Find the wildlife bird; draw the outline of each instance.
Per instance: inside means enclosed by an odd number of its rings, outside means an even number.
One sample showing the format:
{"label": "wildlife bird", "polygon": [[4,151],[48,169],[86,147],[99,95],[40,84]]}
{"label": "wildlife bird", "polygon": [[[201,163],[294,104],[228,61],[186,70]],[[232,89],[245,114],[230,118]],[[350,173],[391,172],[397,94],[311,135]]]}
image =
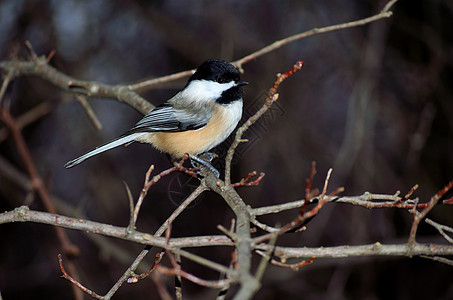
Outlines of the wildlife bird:
{"label": "wildlife bird", "polygon": [[242,86],[249,83],[241,80],[238,70],[231,64],[225,61],[217,59],[209,59],[201,64],[189,79],[185,87],[172,98],[158,106],[146,115],[129,130],[119,137],[65,164],[66,169],[73,167],[93,156],[121,145],[128,144],[134,141],[151,144],[157,149],[170,155],[173,160],[183,157],[187,152],[192,160],[209,168],[213,169],[212,165],[196,156],[213,148],[225,140],[235,128],[241,118],[243,105],[242,94]]}

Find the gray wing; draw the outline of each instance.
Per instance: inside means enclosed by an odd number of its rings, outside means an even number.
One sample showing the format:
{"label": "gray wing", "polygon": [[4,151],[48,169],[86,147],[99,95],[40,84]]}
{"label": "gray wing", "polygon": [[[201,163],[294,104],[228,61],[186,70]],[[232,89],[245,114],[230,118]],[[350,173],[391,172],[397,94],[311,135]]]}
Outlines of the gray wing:
{"label": "gray wing", "polygon": [[195,108],[191,109],[191,112],[187,112],[187,110],[176,108],[169,102],[165,102],[157,107],[135,124],[135,126],[125,133],[123,136],[139,132],[149,132],[170,131],[177,132],[197,129],[206,125],[212,116],[212,111],[208,109]]}
{"label": "gray wing", "polygon": [[93,156],[121,145],[130,143],[148,132],[169,131],[177,132],[180,131],[194,130],[203,127],[208,123],[212,116],[213,112],[205,107],[191,107],[191,112],[187,112],[185,109],[175,108],[171,103],[166,102],[153,110],[142,119],[131,129],[118,138],[99,147],[65,164],[66,169],[73,167]]}

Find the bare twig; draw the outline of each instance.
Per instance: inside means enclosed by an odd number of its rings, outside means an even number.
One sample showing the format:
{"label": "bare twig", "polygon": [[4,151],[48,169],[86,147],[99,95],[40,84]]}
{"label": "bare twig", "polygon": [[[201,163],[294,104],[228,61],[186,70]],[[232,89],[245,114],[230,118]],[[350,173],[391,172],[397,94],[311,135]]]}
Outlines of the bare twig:
{"label": "bare twig", "polygon": [[128,283],[132,283],[139,282],[137,281],[145,278],[151,274],[156,268],[162,259],[165,253],[165,251],[160,251],[162,252],[156,253],[154,262],[150,269],[146,272],[141,274],[130,277],[127,280]]}
{"label": "bare twig", "polygon": [[[363,19],[319,28],[314,28],[310,30],[284,38],[284,39],[277,41],[263,48],[237,60],[232,62],[239,70],[242,74],[244,72],[243,65],[261,56],[276,50],[288,44],[304,38],[319,34],[365,25],[382,19],[391,17],[392,13],[390,9],[397,0],[392,0],[387,3],[381,11],[377,14]],[[155,85],[183,78],[192,75],[195,69],[185,71],[157,78],[149,80],[144,80],[134,84],[128,85],[129,89],[138,92],[146,91]]]}
{"label": "bare twig", "polygon": [[82,106],[86,112],[90,120],[93,124],[97,130],[101,130],[103,127],[96,114],[84,95],[76,95],[76,98],[78,101]]}
{"label": "bare twig", "polygon": [[259,184],[265,175],[265,173],[261,172],[259,176],[254,180],[253,181],[249,181],[251,178],[257,175],[257,172],[255,171],[251,172],[245,177],[243,178],[238,182],[232,184],[233,187],[248,186],[255,186],[259,185]]}
{"label": "bare twig", "polygon": [[286,79],[302,68],[304,62],[299,61],[287,72],[283,74],[277,74],[277,78],[272,87],[269,91],[267,97],[263,106],[242,125],[236,132],[235,138],[233,142],[228,150],[225,160],[225,184],[230,186],[231,182],[231,162],[236,149],[239,144],[242,140],[242,136],[248,128],[256,122],[271,106],[278,98],[278,94],[276,92],[280,84]]}
{"label": "bare twig", "polygon": [[442,202],[442,204],[453,204],[453,197],[452,197],[448,199],[447,199]]}
{"label": "bare twig", "polygon": [[[25,113],[14,119],[15,120],[17,127],[21,130],[26,126],[38,120],[52,111],[53,105],[49,102],[43,102],[34,107]],[[9,133],[8,128],[0,128],[0,142],[4,141],[8,137]]]}
{"label": "bare twig", "polygon": [[129,222],[129,231],[135,230],[135,226],[142,203],[144,199],[147,194],[149,189],[151,186],[149,178],[150,178],[151,174],[154,169],[154,165],[151,165],[146,173],[145,178],[144,186],[143,187],[136,205],[135,206],[133,210],[133,212],[131,216],[132,217]]}
{"label": "bare twig", "polygon": [[133,84],[128,85],[128,88],[133,91],[138,92],[142,92],[147,90],[151,87],[165,82],[168,82],[187,77],[192,75],[195,71],[195,69],[191,69],[193,70],[189,70],[176,73],[156,78],[143,80]]}
{"label": "bare twig", "polygon": [[[181,276],[177,274],[175,277],[175,285],[174,283],[175,289],[175,295],[177,300],[181,300],[183,299],[182,284],[182,278]],[[181,257],[179,254],[175,254],[176,263],[177,263],[180,269],[181,266]]]}
{"label": "bare twig", "polygon": [[275,244],[278,237],[278,233],[274,233],[274,235],[270,240],[268,246],[269,244],[269,246],[262,258],[259,265],[255,275],[257,281],[260,283],[264,275],[264,273],[266,269],[271,256],[275,248]]}
{"label": "bare twig", "polygon": [[8,86],[10,82],[14,76],[13,75],[13,70],[9,69],[4,76],[2,84],[0,90],[0,106],[3,105],[2,102],[3,97],[5,94]]}
{"label": "bare twig", "polygon": [[259,283],[251,273],[251,255],[252,249],[250,227],[250,216],[247,209],[247,206],[231,185],[232,184],[227,184],[212,174],[207,174],[204,180],[209,188],[221,196],[231,208],[236,216],[236,234],[238,238],[237,242],[235,243],[237,255],[237,263],[238,281],[240,284],[239,292],[235,295],[237,299],[249,299],[255,294],[259,287]]}
{"label": "bare twig", "polygon": [[[0,224],[15,222],[34,222],[47,224],[64,227],[84,232],[104,235],[130,241],[140,244],[145,244],[163,248],[174,248],[225,246],[234,246],[229,237],[221,236],[206,236],[182,238],[173,238],[167,243],[165,238],[153,236],[145,233],[135,232],[130,235],[124,236],[125,227],[118,227],[81,219],[55,215],[44,212],[30,210],[23,206],[11,211],[0,214]],[[355,246],[323,247],[284,247],[276,246],[274,253],[277,257],[290,258],[309,258],[313,256],[320,258],[333,257],[332,258],[375,255],[409,256],[406,244],[396,245],[387,245],[379,243],[374,244]],[[453,255],[453,245],[431,244],[425,244],[417,243],[413,251],[412,255]],[[268,244],[257,244],[252,248],[264,251],[268,249]]]}
{"label": "bare twig", "polygon": [[171,224],[176,218],[176,217],[180,215],[184,209],[185,209],[199,196],[205,191],[209,189],[203,181],[202,181],[200,185],[186,198],[161,226],[157,231],[156,230],[155,236],[160,236],[164,233],[170,223]]}
{"label": "bare twig", "polygon": [[313,263],[314,259],[315,261],[316,256],[314,256],[308,260],[304,260],[300,262],[292,264],[286,264],[273,259],[271,261],[272,264],[283,268],[288,268],[294,271],[298,271],[298,269],[309,264]]}
{"label": "bare twig", "polygon": [[450,266],[453,266],[453,260],[448,259],[443,257],[436,256],[432,256],[420,255],[420,257],[421,257],[435,261],[443,263]]}
{"label": "bare twig", "polygon": [[242,65],[263,55],[273,51],[285,45],[300,39],[319,34],[324,33],[355,27],[362,26],[376,21],[381,19],[388,18],[392,16],[392,12],[389,11],[391,7],[397,0],[392,0],[387,3],[384,8],[381,12],[375,15],[362,19],[354,21],[333,25],[320,28],[314,28],[308,31],[294,35],[288,37],[281,40],[275,42],[267,46],[236,61],[232,62],[239,70],[243,72]]}
{"label": "bare twig", "polygon": [[152,278],[157,287],[158,292],[162,300],[171,300],[173,299],[167,290],[159,272],[154,272]]}
{"label": "bare twig", "polygon": [[81,284],[67,273],[63,265],[63,261],[62,256],[61,254],[58,254],[58,257],[60,269],[63,275],[62,276],[69,281],[75,286],[82,291],[86,293],[92,297],[98,299],[103,299],[103,297],[99,295],[87,288]]}
{"label": "bare twig", "polygon": [[[38,193],[47,211],[53,214],[56,214],[56,210],[51,200],[47,189],[36,168],[25,140],[13,117],[12,117],[7,109],[0,107],[0,117],[5,124],[10,130],[13,136],[19,153],[26,167],[34,188]],[[74,245],[70,241],[63,229],[59,227],[54,227],[64,251],[66,255],[77,256],[79,253],[79,249]]]}
{"label": "bare twig", "polygon": [[[173,269],[158,265],[162,257],[156,258],[153,266],[150,271],[157,270],[153,275],[153,279],[161,284],[157,287],[163,287],[159,274],[172,275],[176,274],[201,285],[212,287],[225,287],[238,280],[241,285],[237,298],[251,298],[259,286],[259,282],[273,250],[272,236],[276,238],[278,234],[272,233],[270,245],[254,244],[268,239],[259,238],[252,240],[250,234],[251,211],[236,192],[232,186],[245,186],[258,184],[264,174],[254,181],[249,181],[254,175],[248,175],[238,183],[231,185],[231,160],[244,132],[259,118],[263,115],[270,106],[278,97],[276,90],[281,82],[301,67],[299,62],[291,71],[279,76],[270,91],[265,105],[238,130],[234,143],[228,152],[226,163],[225,182],[208,175],[201,184],[168,219],[153,236],[132,230],[135,226],[139,212],[144,196],[137,201],[130,223],[129,232],[116,227],[82,220],[74,220],[61,216],[46,214],[47,223],[72,228],[72,227],[110,235],[148,245],[157,245],[200,263],[220,272],[226,272],[229,276],[227,280],[207,281],[181,270],[172,260],[172,254],[169,255]],[[207,245],[233,245],[229,238],[223,237],[211,237],[207,240],[202,238],[173,239],[168,235],[166,239],[158,238],[165,231],[169,232],[169,228],[172,222],[180,212],[200,194],[209,188],[223,196],[236,215],[237,219],[236,229],[234,234],[237,257],[237,269],[230,269],[179,249],[185,245],[192,245],[196,242]],[[16,76],[22,74],[36,74],[61,87],[66,90],[89,97],[112,97],[126,102],[143,113],[148,112],[152,106],[132,91],[141,91],[154,84],[172,80],[193,74],[193,70],[187,71],[126,86],[109,86],[92,82],[75,80],[53,69],[33,52],[32,46],[28,44],[33,62],[31,67],[24,62],[0,62],[0,68],[6,70],[10,67],[15,67],[14,63],[20,64],[23,69],[18,73],[12,75]],[[296,40],[315,34],[363,25],[390,16],[389,9],[397,0],[389,1],[380,13],[372,17],[356,21],[313,30],[281,40],[235,62],[236,66],[241,70],[244,63]],[[337,189],[327,196],[327,188],[331,171],[329,171],[317,206],[306,213],[305,206],[312,195],[311,188],[311,182],[307,184],[305,201],[299,203],[303,208],[297,219],[289,224],[286,230],[296,227],[304,220],[318,213],[322,206],[326,203],[333,200],[341,189]],[[110,297],[122,283],[123,277],[128,278],[133,281],[140,279],[140,275],[135,275],[134,271],[147,252],[146,247],[124,275],[111,290],[107,295]],[[21,221],[30,220],[37,216],[25,208],[21,208],[13,213],[0,214],[0,223],[4,220],[17,220]],[[262,260],[255,277],[251,275],[251,260],[250,256],[254,248],[266,251],[267,257]],[[163,176],[177,170],[182,171],[182,162],[178,169],[169,169],[150,179],[151,170],[147,176],[141,196],[146,193],[149,188]],[[281,257],[289,257],[290,249],[275,247],[275,253]],[[438,249],[429,249],[428,255],[442,255]],[[420,244],[416,244],[414,239],[412,254],[419,250]],[[407,205],[409,196],[405,199],[396,205]],[[160,291],[164,298],[169,298],[167,291]],[[67,274],[62,265],[61,257],[59,257],[63,275]],[[305,262],[293,264],[293,266],[302,266]],[[43,60],[49,61],[52,54]],[[452,251],[449,247],[445,252]],[[279,234],[285,232],[280,229]],[[414,208],[420,207],[413,204]],[[378,244],[375,248],[379,250]]]}
{"label": "bare twig", "polygon": [[257,227],[265,231],[270,232],[277,232],[281,229],[279,228],[270,226],[265,224],[258,221],[255,216],[251,216],[251,223]]}
{"label": "bare twig", "polygon": [[34,61],[38,61],[39,59],[36,53],[33,48],[32,44],[27,40],[24,42],[27,49],[32,60]]}
{"label": "bare twig", "polygon": [[406,195],[400,199],[395,202],[397,203],[403,203],[407,201],[411,196],[418,188],[419,187],[417,183],[416,185],[414,185]]}
{"label": "bare twig", "polygon": [[306,207],[308,203],[308,200],[312,198],[313,197],[315,193],[312,190],[312,184],[314,176],[316,173],[316,162],[313,161],[311,164],[309,176],[306,181],[305,196],[305,200],[307,201],[304,201],[302,206],[301,207],[301,214],[305,213]]}
{"label": "bare twig", "polygon": [[[208,188],[204,184],[200,184],[200,186],[193,192],[189,196],[172,214],[161,226],[156,232],[154,236],[147,234],[143,234],[143,238],[148,241],[160,236],[164,233],[176,217],[199,196],[199,195]],[[139,278],[140,275],[136,275],[134,272],[138,267],[141,262],[146,256],[151,248],[149,247],[145,247],[136,258],[129,268],[122,275],[115,284],[106,295],[113,296],[119,288],[124,282],[128,280],[132,277],[133,281]],[[135,230],[131,230],[136,226],[134,224],[131,228],[131,224],[129,224],[127,232],[128,232],[128,236],[132,236],[136,234]],[[145,185],[144,189],[147,191],[146,187],[147,183],[153,182],[149,180],[149,179],[152,168],[150,168],[147,173],[145,180]],[[162,248],[168,248],[168,242],[169,241],[165,240],[165,244],[159,246]],[[180,162],[182,167],[183,160]],[[160,282],[156,279],[153,279],[158,282],[156,283]],[[152,268],[151,272],[156,268]],[[172,169],[179,166],[176,166],[170,169]],[[159,175],[164,176],[162,173]]]}
{"label": "bare twig", "polygon": [[128,196],[129,212],[129,226],[128,224],[129,231],[135,229],[133,224],[134,214],[134,201],[132,195],[132,194],[128,185],[124,180],[123,183],[123,184],[126,190],[127,198]]}
{"label": "bare twig", "polygon": [[163,171],[156,175],[150,180],[151,173],[154,169],[154,165],[151,165],[146,174],[145,178],[145,182],[138,200],[135,206],[134,210],[133,217],[130,221],[129,230],[134,230],[140,209],[144,199],[147,194],[149,189],[155,184],[163,177],[168,175],[171,173],[178,171],[183,172],[187,174],[196,178],[196,174],[192,168],[186,168],[182,166],[184,162],[188,159],[188,155],[186,155],[173,167]]}
{"label": "bare twig", "polygon": [[[303,213],[302,212],[292,221],[281,228],[278,232],[279,236],[280,235],[294,229],[298,228],[304,221],[313,217],[317,214],[324,205],[330,201],[336,195],[344,190],[342,187],[335,189],[333,192],[326,196],[327,188],[332,170],[333,169],[329,169],[325,181],[322,193],[319,197],[319,201],[315,207],[308,211]],[[267,240],[271,238],[273,233],[269,233],[258,237],[254,239],[254,243],[260,243]]]}
{"label": "bare twig", "polygon": [[[9,112],[7,108],[0,106],[0,118],[10,130],[13,137],[19,153],[27,169],[33,188],[38,194],[46,210],[52,214],[56,214],[56,210],[45,185],[37,170],[27,145],[19,127],[18,127],[16,122]],[[64,252],[64,254],[70,257],[78,256],[79,252],[79,248],[71,242],[63,228],[58,226],[54,226],[55,231],[61,246]],[[78,273],[73,263],[69,260],[68,265],[68,269],[70,270],[74,277],[78,278]],[[82,299],[82,294],[79,289],[73,288],[74,295],[76,299]]]}
{"label": "bare twig", "polygon": [[225,227],[219,224],[218,226],[217,224],[217,228],[227,236],[234,242],[236,242],[238,239],[235,233],[231,230],[226,229]]}
{"label": "bare twig", "polygon": [[154,106],[124,85],[109,85],[100,83],[93,81],[85,81],[74,78],[59,71],[48,64],[46,57],[38,57],[37,60],[26,61],[14,60],[0,62],[0,69],[6,72],[12,71],[15,78],[16,76],[23,75],[36,75],[64,90],[70,92],[83,95],[87,97],[98,98],[112,98],[129,105],[144,115],[154,108]]}
{"label": "bare twig", "polygon": [[[27,40],[26,45],[32,54],[32,61],[25,62],[16,60],[0,62],[0,68],[6,72],[12,72],[13,77],[20,75],[37,75],[65,90],[96,98],[114,98],[121,102],[124,102],[145,114],[155,107],[147,101],[135,93],[138,92],[143,92],[158,84],[179,79],[192,75],[195,70],[188,70],[148,80],[143,80],[134,84],[126,85],[118,85],[112,86],[95,82],[78,80],[58,71],[47,64],[55,52],[53,51],[46,57],[38,57],[32,49],[31,45]],[[291,36],[275,42],[232,63],[242,72],[244,64],[258,57],[273,51],[283,46],[306,37],[328,32],[365,25],[389,17],[393,14],[390,9],[397,0],[390,0],[379,13],[372,16],[354,21],[318,28],[314,28],[308,31]]]}
{"label": "bare twig", "polygon": [[[338,203],[345,203],[370,209],[381,208],[397,208],[409,210],[414,208],[421,209],[426,208],[429,204],[429,202],[414,204],[413,200],[408,199],[404,202],[398,201],[402,198],[396,194],[392,195],[382,194],[374,194],[367,192],[362,195],[356,196],[351,196],[333,197],[329,200]],[[282,211],[300,208],[304,205],[305,199],[269,206],[250,209],[250,213],[255,216],[281,212]],[[442,201],[443,205],[453,204],[448,201]]]}
{"label": "bare twig", "polygon": [[223,288],[229,286],[231,282],[232,281],[228,279],[220,280],[215,280],[211,281],[202,279],[194,275],[189,273],[182,270],[170,269],[166,267],[158,265],[157,269],[158,271],[165,275],[178,275],[192,282],[202,286],[213,288]]}
{"label": "bare twig", "polygon": [[430,219],[426,218],[425,221],[427,223],[431,225],[438,230],[441,235],[450,243],[453,244],[453,238],[452,238],[444,232],[446,231],[452,233],[453,233],[453,228],[443,225],[433,221]]}
{"label": "bare twig", "polygon": [[416,243],[415,239],[418,226],[420,222],[429,212],[435,206],[442,196],[446,194],[449,190],[453,188],[453,180],[446,185],[446,186],[433,196],[431,198],[426,207],[420,212],[417,211],[415,207],[414,208],[414,219],[412,225],[408,242],[409,247],[413,247]]}
{"label": "bare twig", "polygon": [[[401,256],[410,257],[416,255],[426,255],[431,252],[430,256],[440,256],[451,255],[453,252],[453,246],[451,245],[417,243],[410,251],[406,244],[382,244],[378,242],[373,244],[350,246],[350,245],[331,247],[315,247],[311,248],[307,247],[284,247],[276,246],[273,254],[278,257],[283,261],[292,258],[310,258],[314,256],[317,258],[340,258],[366,256]],[[266,244],[258,244],[255,249],[266,250],[270,247]]]}

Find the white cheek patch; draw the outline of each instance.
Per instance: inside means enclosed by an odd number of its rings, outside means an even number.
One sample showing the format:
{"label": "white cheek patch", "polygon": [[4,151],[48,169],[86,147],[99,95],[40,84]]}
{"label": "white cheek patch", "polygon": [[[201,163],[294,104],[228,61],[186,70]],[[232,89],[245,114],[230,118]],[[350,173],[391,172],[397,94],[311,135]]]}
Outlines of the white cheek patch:
{"label": "white cheek patch", "polygon": [[208,102],[213,101],[221,96],[223,92],[229,89],[235,85],[234,81],[226,83],[219,83],[214,81],[208,80],[193,80],[182,92],[182,97],[189,99],[196,99],[201,102]]}

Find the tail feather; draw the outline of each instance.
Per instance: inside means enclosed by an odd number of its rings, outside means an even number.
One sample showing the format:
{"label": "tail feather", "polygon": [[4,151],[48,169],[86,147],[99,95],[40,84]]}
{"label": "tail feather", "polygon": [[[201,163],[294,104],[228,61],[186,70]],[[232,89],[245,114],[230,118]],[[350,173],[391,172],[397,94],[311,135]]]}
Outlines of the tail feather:
{"label": "tail feather", "polygon": [[116,147],[122,145],[132,142],[136,139],[142,135],[146,134],[145,132],[141,132],[139,133],[135,133],[120,137],[116,139],[98,147],[83,155],[75,159],[70,161],[63,166],[66,168],[71,168],[81,163],[87,159],[93,156],[111,149]]}

